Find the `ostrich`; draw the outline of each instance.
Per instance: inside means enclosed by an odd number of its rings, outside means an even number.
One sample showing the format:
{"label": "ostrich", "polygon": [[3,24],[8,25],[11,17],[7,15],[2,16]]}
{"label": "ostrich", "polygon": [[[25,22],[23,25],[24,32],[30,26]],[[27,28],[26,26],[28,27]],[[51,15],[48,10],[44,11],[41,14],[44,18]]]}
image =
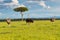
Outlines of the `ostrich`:
{"label": "ostrich", "polygon": [[30,17],[29,19],[29,15],[28,13],[28,18],[26,19],[26,23],[33,23],[34,22]]}
{"label": "ostrich", "polygon": [[53,22],[55,21],[55,16],[51,18],[50,21]]}
{"label": "ostrich", "polygon": [[10,26],[11,20],[10,18],[7,18],[6,21],[9,26]]}
{"label": "ostrich", "polygon": [[55,21],[55,18],[51,18],[50,21],[53,22]]}
{"label": "ostrich", "polygon": [[54,26],[55,18],[51,18],[50,20]]}
{"label": "ostrich", "polygon": [[33,23],[33,20],[28,18],[27,20],[26,18],[26,23]]}

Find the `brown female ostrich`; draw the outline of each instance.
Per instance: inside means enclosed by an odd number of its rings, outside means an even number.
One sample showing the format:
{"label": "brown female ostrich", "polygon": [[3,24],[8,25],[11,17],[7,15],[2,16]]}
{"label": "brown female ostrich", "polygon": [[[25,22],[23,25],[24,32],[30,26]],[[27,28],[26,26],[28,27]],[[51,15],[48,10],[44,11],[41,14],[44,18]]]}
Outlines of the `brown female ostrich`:
{"label": "brown female ostrich", "polygon": [[10,26],[11,20],[10,18],[7,18],[6,21],[9,26]]}

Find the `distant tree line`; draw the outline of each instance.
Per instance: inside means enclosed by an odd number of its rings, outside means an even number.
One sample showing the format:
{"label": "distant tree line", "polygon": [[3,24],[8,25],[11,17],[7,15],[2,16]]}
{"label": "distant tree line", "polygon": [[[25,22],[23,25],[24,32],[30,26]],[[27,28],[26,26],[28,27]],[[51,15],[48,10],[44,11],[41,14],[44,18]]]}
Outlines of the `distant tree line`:
{"label": "distant tree line", "polygon": [[[38,20],[50,20],[52,18],[31,18],[29,19]],[[11,19],[11,21],[21,21],[21,19]],[[6,19],[0,19],[0,22],[2,22],[6,21]],[[60,20],[60,18],[55,18],[55,20]],[[23,18],[24,21],[29,18]]]}

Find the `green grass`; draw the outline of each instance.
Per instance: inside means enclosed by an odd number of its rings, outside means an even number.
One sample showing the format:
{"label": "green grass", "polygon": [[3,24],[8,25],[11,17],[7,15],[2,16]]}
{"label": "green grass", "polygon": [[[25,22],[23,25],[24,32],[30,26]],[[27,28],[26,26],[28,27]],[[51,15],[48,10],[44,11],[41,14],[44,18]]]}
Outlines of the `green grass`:
{"label": "green grass", "polygon": [[53,23],[48,20],[44,20],[46,21],[42,20],[42,21],[40,20],[38,21],[34,21],[34,23],[28,24],[26,24],[24,20],[24,22],[19,21],[15,21],[11,22],[11,26],[9,27],[6,22],[0,22],[0,40],[60,40],[60,20],[57,20]]}

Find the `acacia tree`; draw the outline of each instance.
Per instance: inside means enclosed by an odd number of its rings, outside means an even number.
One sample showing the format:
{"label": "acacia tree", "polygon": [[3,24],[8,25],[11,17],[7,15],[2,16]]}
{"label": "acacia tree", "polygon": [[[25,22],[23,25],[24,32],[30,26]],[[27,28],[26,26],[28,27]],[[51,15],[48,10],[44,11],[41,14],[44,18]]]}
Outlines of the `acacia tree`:
{"label": "acacia tree", "polygon": [[13,11],[20,12],[22,19],[23,22],[23,12],[28,11],[28,8],[26,7],[18,7],[13,9],[15,10]]}

